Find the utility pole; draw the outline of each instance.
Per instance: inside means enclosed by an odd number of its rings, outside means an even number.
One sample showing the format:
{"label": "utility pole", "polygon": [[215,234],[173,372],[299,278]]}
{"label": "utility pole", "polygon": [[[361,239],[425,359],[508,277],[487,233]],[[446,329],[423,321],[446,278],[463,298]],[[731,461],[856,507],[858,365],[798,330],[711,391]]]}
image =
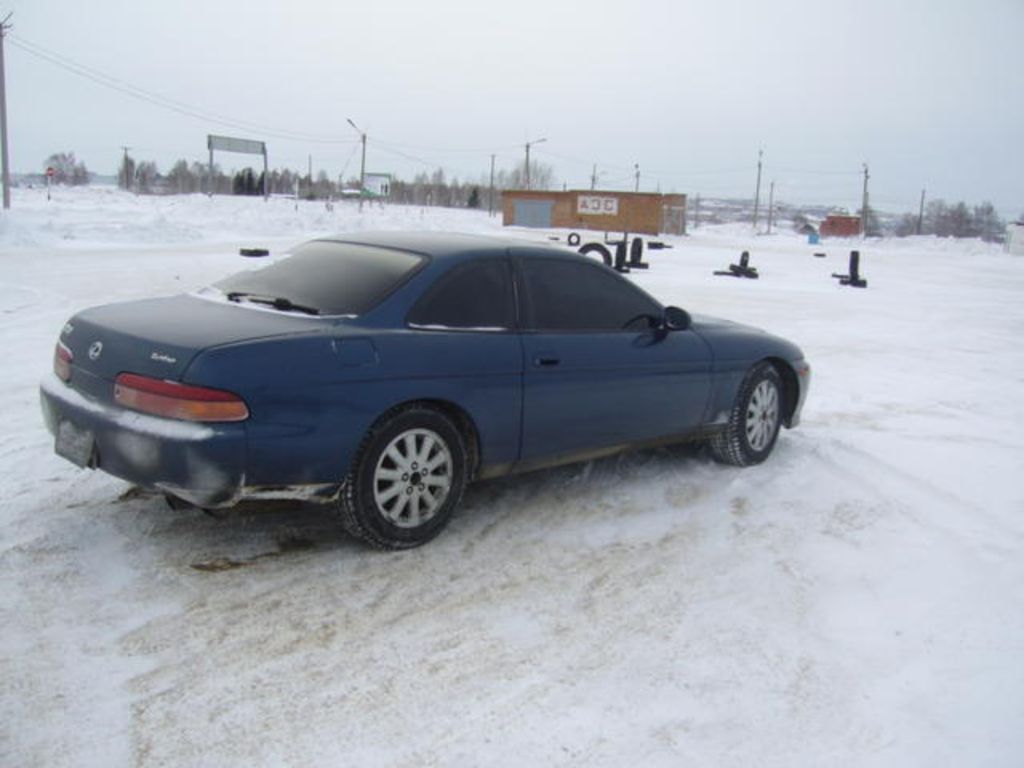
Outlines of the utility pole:
{"label": "utility pole", "polygon": [[133,180],[129,174],[129,167],[128,163],[129,159],[128,153],[132,147],[121,145],[123,152],[123,157],[122,172],[124,176],[124,186],[127,191],[131,191],[132,187],[132,182]]}
{"label": "utility pole", "polygon": [[758,157],[757,176],[753,217],[753,227],[756,235],[759,210],[759,199],[762,169],[762,164],[763,150],[759,149]]}
{"label": "utility pole", "polygon": [[867,163],[863,163],[863,170],[864,177],[863,186],[863,191],[861,215],[861,224],[862,236],[867,236],[868,216],[869,209],[868,196],[868,191],[869,171]]}
{"label": "utility pole", "polygon": [[531,190],[530,167],[530,149],[531,145],[542,143],[546,141],[546,137],[532,141],[527,141],[525,144],[525,185],[527,190]]}
{"label": "utility pole", "polygon": [[635,170],[635,192],[639,192],[640,175],[639,166],[636,162],[634,166]]}
{"label": "utility pole", "polygon": [[597,171],[597,164],[595,163],[593,167],[591,178],[591,186],[590,188],[593,192],[596,188],[597,176],[598,176]]}
{"label": "utility pole", "polygon": [[4,50],[3,43],[6,32],[13,27],[9,22],[12,13],[8,13],[0,23],[0,167],[0,175],[2,175],[2,187],[3,209],[6,210],[10,208],[10,180],[8,146],[8,139],[4,59]]}
{"label": "utility pole", "polygon": [[768,210],[767,227],[767,234],[771,234],[774,210],[773,206],[774,190],[775,183],[773,179],[770,183]]}
{"label": "utility pole", "polygon": [[922,188],[919,209],[919,215],[917,220],[916,233],[919,237],[922,233],[923,227],[923,222],[925,199],[925,194],[926,190]]}
{"label": "utility pole", "polygon": [[494,185],[495,163],[495,154],[490,154],[490,184],[488,200],[488,211],[489,217],[493,216],[494,200]]}
{"label": "utility pole", "polygon": [[348,123],[359,133],[362,146],[360,176],[360,199],[359,206],[361,211],[363,207],[363,200],[365,193],[365,169],[366,147],[367,136],[365,132],[358,128],[351,119],[347,119]]}

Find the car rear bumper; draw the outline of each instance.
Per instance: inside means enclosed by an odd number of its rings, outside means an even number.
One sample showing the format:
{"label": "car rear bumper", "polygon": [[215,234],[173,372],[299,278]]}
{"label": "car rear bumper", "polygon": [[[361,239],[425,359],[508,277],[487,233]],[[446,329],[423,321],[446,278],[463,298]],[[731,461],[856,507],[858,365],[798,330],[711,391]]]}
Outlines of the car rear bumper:
{"label": "car rear bumper", "polygon": [[66,385],[54,375],[40,383],[41,406],[47,427],[55,437],[55,452],[79,466],[96,468],[132,483],[166,492],[201,507],[231,506],[244,494],[246,451],[246,432],[243,424],[203,424],[160,418],[104,404],[87,397]]}

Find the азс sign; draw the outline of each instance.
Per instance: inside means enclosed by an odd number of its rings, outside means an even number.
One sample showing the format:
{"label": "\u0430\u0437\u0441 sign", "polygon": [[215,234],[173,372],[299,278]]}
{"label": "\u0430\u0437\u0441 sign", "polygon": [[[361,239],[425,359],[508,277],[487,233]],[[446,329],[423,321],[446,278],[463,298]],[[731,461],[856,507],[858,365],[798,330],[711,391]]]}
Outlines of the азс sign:
{"label": "\u0430\u0437\u0441 sign", "polygon": [[583,215],[599,215],[618,216],[618,198],[614,197],[587,195],[578,196],[577,209],[578,214]]}

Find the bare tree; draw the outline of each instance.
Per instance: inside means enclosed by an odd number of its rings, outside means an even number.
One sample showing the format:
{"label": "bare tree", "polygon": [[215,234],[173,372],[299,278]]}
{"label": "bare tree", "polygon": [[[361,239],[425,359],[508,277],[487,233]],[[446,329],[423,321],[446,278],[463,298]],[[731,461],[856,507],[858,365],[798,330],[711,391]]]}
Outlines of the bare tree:
{"label": "bare tree", "polygon": [[142,194],[150,194],[154,191],[154,187],[159,177],[159,173],[156,163],[152,161],[145,161],[138,164],[135,170],[135,187],[136,191]]}
{"label": "bare tree", "polygon": [[74,152],[62,152],[53,154],[47,158],[45,165],[54,169],[53,181],[58,184],[79,185],[89,184],[89,173],[84,163],[76,160]]}

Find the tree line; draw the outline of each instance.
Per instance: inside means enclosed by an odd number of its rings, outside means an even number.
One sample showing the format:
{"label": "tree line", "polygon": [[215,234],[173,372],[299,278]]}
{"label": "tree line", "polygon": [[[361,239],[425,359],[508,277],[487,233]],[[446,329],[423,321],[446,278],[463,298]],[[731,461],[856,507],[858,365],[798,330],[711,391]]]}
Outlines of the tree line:
{"label": "tree line", "polygon": [[960,238],[980,238],[987,242],[1004,242],[1006,232],[1006,222],[1000,217],[991,203],[987,202],[970,207],[964,202],[949,204],[939,198],[928,202],[922,217],[918,214],[906,213],[899,217],[892,226],[891,233],[899,238],[916,234]]}
{"label": "tree line", "polygon": [[[246,167],[229,176],[215,163],[212,168],[207,164],[179,159],[167,174],[160,174],[156,164],[150,161],[138,162],[126,153],[118,173],[118,186],[142,194],[183,194],[212,192],[216,194],[261,195],[264,191],[264,172]],[[494,177],[495,199],[490,201],[490,179],[482,177],[474,181],[463,181],[455,177],[449,179],[443,169],[417,173],[411,181],[395,178],[391,180],[388,199],[397,203],[433,206],[481,208],[489,204],[498,205],[499,189],[521,189],[525,184],[525,165],[521,164],[509,170],[497,170]],[[359,195],[360,179],[355,177],[331,179],[325,171],[318,172],[315,177],[285,169],[272,169],[267,175],[267,194],[297,195],[305,199],[336,199],[349,194]],[[554,183],[554,169],[542,163],[531,162],[530,171],[531,188],[548,190]]]}
{"label": "tree line", "polygon": [[[166,174],[161,174],[154,161],[137,161],[125,152],[118,173],[118,186],[142,194],[180,194],[203,193],[249,195],[263,195],[264,173],[247,167],[228,176],[220,166],[179,159]],[[922,215],[910,212],[897,216],[879,216],[877,211],[869,209],[867,234],[903,237],[919,234],[958,238],[979,238],[988,242],[1003,242],[1007,225],[989,201],[971,207],[966,202],[948,203],[940,198],[929,202]],[[525,165],[521,162],[510,169],[496,170],[494,178],[494,199],[490,199],[491,191],[489,175],[482,174],[476,181],[447,177],[443,169],[417,173],[411,181],[392,178],[388,199],[399,204],[448,207],[499,208],[501,190],[525,188]],[[267,176],[268,194],[277,195],[298,195],[304,199],[328,200],[359,193],[359,177],[332,180],[324,170],[313,177],[287,169],[272,169]],[[58,152],[47,157],[46,167],[54,169],[52,180],[55,184],[80,185],[89,183],[90,174],[84,163],[78,160],[73,152]],[[532,189],[552,189],[556,184],[553,167],[534,161],[529,168]],[[807,217],[798,209],[790,212],[795,228],[808,223]]]}

